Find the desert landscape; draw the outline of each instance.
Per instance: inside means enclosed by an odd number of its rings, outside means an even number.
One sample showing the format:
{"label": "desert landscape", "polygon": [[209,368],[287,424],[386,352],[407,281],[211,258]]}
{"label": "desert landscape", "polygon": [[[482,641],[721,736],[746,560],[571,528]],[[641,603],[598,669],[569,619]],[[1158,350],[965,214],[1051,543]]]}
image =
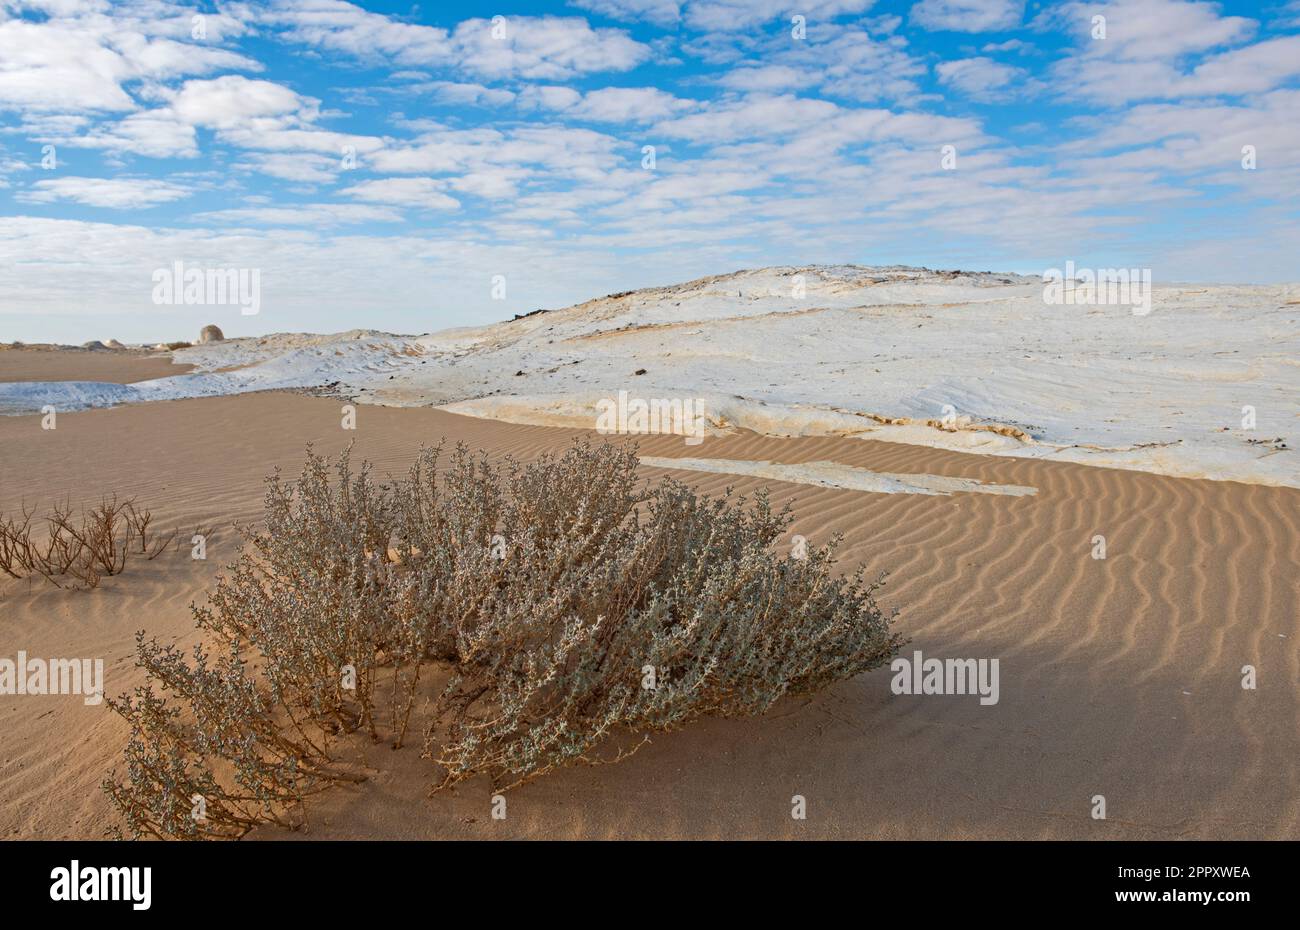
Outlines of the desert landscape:
{"label": "desert landscape", "polygon": [[[863,891],[873,917],[1050,916],[1138,904],[1289,904],[1300,798],[1300,0],[580,0],[443,4],[393,0],[0,0],[0,875],[9,907],[193,918],[196,906],[275,918],[373,921],[389,900],[484,899],[494,919],[532,922],[576,901],[622,914],[683,881],[718,909]],[[723,860],[759,891],[706,889]]]}
{"label": "desert landscape", "polygon": [[[796,517],[776,549],[843,539],[836,571],[889,572],[878,598],[907,642],[899,656],[997,658],[1001,674],[993,703],[972,694],[899,694],[884,666],[749,719],[703,719],[663,734],[617,765],[565,767],[508,792],[510,817],[494,820],[485,777],[432,793],[429,759],[356,734],[340,743],[340,759],[365,778],[312,796],[296,829],[261,825],[248,838],[415,838],[1294,839],[1300,836],[1300,612],[1300,468],[1286,438],[1297,421],[1299,306],[1267,288],[1158,290],[1149,318],[1119,308],[1043,307],[1031,285],[1013,276],[810,268],[748,273],[606,298],[477,330],[414,336],[358,333],[221,340],[179,350],[0,348],[0,513],[64,499],[90,507],[106,494],[138,500],[178,542],[153,559],[137,558],[89,591],[29,578],[0,581],[2,641],[33,656],[102,656],[108,697],[144,683],[133,649],[136,631],[188,650],[199,638],[189,611],[242,546],[235,526],[260,522],[265,477],[278,467],[295,475],[308,447],[331,458],[350,445],[382,475],[405,473],[421,445],[446,439],[526,462],[583,438],[638,446],[643,481],[670,474],[705,494],[766,490]],[[72,697],[0,696],[0,831],[9,838],[99,838],[117,816],[99,785],[119,761],[128,730],[120,716]],[[598,429],[598,399],[618,394],[702,399],[700,436]],[[1082,368],[1058,359],[1052,326],[1095,329],[1127,347]],[[936,388],[928,327],[972,326]],[[802,303],[780,293],[797,275],[808,289]],[[189,538],[204,530],[207,559],[192,559]],[[1039,388],[1073,370],[1055,389],[1074,402],[1058,403]],[[1259,429],[1241,429],[1241,406],[1258,408]],[[829,320],[843,332],[832,344],[814,339]],[[57,410],[57,428],[41,428],[45,404]],[[806,819],[790,817],[794,795],[806,799]],[[861,361],[863,344],[879,346],[878,360]],[[1183,323],[1193,313],[1204,324],[1194,337]],[[979,343],[995,313],[1004,327]]]}

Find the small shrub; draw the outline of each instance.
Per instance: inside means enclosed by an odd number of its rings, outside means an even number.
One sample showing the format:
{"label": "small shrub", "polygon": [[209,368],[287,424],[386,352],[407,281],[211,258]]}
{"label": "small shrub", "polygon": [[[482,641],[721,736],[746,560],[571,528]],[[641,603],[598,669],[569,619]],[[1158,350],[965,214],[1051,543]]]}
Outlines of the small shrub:
{"label": "small shrub", "polygon": [[[197,647],[191,663],[173,649],[139,637],[138,652],[149,683],[109,704],[131,724],[125,781],[111,775],[104,785],[134,836],[236,837],[258,822],[289,823],[293,806],[336,781],[357,779],[336,763],[331,746],[343,734],[359,730],[400,747],[408,737],[415,708],[435,788],[484,774],[501,791],[568,764],[618,760],[636,749],[618,736],[673,729],[701,715],[760,715],[787,694],[806,694],[888,662],[902,642],[872,597],[882,581],[834,573],[834,542],[797,560],[772,551],[792,517],[772,510],[766,496],[705,498],[671,478],[642,489],[634,450],[578,443],[562,456],[497,465],[459,445],[441,469],[442,447],[426,449],[404,479],[377,484],[364,466],[354,473],[346,452],[333,468],[311,452],[297,481],[268,478],[265,531],[246,533],[248,545],[194,616],[199,627],[218,642],[219,659]],[[201,824],[189,815],[194,794],[204,798],[208,817]],[[655,687],[645,687],[646,667],[654,669]]]}
{"label": "small shrub", "polygon": [[79,517],[69,503],[55,503],[45,517],[46,531],[42,537],[34,523],[35,511],[23,507],[20,516],[8,516],[0,520],[0,569],[15,579],[38,574],[58,588],[79,580],[86,588],[96,588],[102,577],[122,573],[136,542],[141,553],[151,560],[170,544],[173,537],[152,533],[149,527],[152,517],[150,511],[139,509],[132,498],[120,503],[114,494]]}

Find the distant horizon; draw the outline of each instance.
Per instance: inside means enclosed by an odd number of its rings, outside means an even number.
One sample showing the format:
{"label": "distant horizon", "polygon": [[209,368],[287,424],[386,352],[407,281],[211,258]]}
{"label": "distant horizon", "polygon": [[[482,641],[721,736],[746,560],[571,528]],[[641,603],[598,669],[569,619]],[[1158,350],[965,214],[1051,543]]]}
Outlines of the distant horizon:
{"label": "distant horizon", "polygon": [[[0,344],[37,346],[50,345],[77,348],[92,342],[103,342],[113,338],[129,347],[150,348],[158,344],[185,341],[197,343],[200,329],[208,325],[217,325],[225,339],[262,338],[281,334],[331,336],[353,331],[363,331],[406,337],[426,335],[456,329],[481,327],[510,322],[532,313],[558,311],[620,293],[631,293],[681,285],[712,277],[725,277],[783,267],[795,268],[848,267],[866,269],[903,268],[945,273],[1008,275],[1041,279],[1045,270],[1021,271],[1002,268],[963,268],[895,263],[819,262],[805,265],[761,265],[649,284],[633,288],[617,288],[592,294],[559,306],[536,308],[495,318],[418,330],[404,330],[372,325],[357,325],[331,329],[295,329],[255,328],[262,315],[240,317],[237,310],[230,307],[175,307],[195,316],[194,331],[155,338],[125,338],[115,335],[91,335],[78,341],[14,336],[0,338]],[[1300,286],[1299,280],[1275,282],[1240,281],[1154,280],[1155,287],[1237,287]],[[205,311],[212,311],[213,320],[200,315]],[[226,317],[226,323],[216,317],[216,313]]]}

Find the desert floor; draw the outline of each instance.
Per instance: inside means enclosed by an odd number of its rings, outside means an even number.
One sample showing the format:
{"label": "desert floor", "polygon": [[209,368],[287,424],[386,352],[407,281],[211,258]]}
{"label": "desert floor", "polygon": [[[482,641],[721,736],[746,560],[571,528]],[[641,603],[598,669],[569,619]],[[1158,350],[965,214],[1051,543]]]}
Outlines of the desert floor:
{"label": "desert floor", "polygon": [[193,365],[172,363],[171,357],[137,350],[99,351],[83,351],[55,348],[43,349],[31,348],[17,349],[0,346],[0,382],[58,381],[63,380],[90,381],[125,384],[188,373]]}
{"label": "desert floor", "polygon": [[[510,793],[506,820],[492,820],[486,782],[430,795],[431,765],[417,749],[355,744],[372,777],[359,787],[336,789],[311,805],[305,838],[1300,838],[1300,491],[843,439],[771,439],[743,433],[688,446],[675,437],[642,438],[643,454],[800,462],[827,460],[889,472],[923,472],[1038,488],[1036,496],[877,494],[685,471],[676,475],[704,490],[772,488],[775,501],[795,500],[797,532],[816,544],[843,533],[842,565],[891,572],[882,603],[901,610],[897,625],[927,657],[999,658],[1001,702],[983,707],[975,696],[895,696],[885,667],[805,701],[789,701],[763,719],[702,721],[654,741],[625,763],[557,772]],[[522,458],[565,446],[581,431],[497,423],[430,410],[359,406],[355,433],[341,430],[338,399],[266,392],[59,414],[56,430],[42,430],[37,416],[0,417],[0,511],[64,498],[93,503],[105,492],[136,496],[168,528],[214,527],[206,562],[190,560],[188,546],[148,562],[139,559],[92,591],[55,589],[42,581],[0,581],[0,656],[105,657],[108,694],[128,691],[143,680],[132,664],[135,630],[186,644],[195,639],[189,610],[240,543],[231,524],[259,519],[264,477],[277,465],[296,473],[306,444],[333,455],[351,439],[379,473],[403,471],[421,444],[445,437]],[[99,837],[112,816],[98,783],[119,758],[126,727],[103,706],[85,706],[80,697],[0,697],[0,836],[10,838]],[[807,798],[807,820],[791,819],[791,796]],[[1106,796],[1107,820],[1091,819],[1092,797]],[[1244,665],[1258,669],[1258,690],[1242,689]],[[1108,558],[1091,558],[1095,534],[1106,535]]]}

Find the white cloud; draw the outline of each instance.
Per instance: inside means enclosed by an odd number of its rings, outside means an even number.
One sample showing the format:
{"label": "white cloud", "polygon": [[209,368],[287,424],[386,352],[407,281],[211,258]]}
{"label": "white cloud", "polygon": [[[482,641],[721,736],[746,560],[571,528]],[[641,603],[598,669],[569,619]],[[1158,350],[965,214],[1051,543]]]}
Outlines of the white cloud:
{"label": "white cloud", "polygon": [[646,21],[662,27],[670,27],[680,22],[682,3],[677,0],[572,0],[573,5],[613,19],[633,21]]}
{"label": "white cloud", "polygon": [[281,120],[273,119],[251,120],[245,125],[223,130],[219,134],[222,141],[240,148],[257,150],[286,152],[299,151],[341,156],[351,150],[359,156],[376,151],[383,147],[385,141],[381,138],[334,132],[313,127],[303,128],[286,128]]}
{"label": "white cloud", "polygon": [[[1195,0],[1113,0],[1108,3],[1071,2],[1048,10],[1036,23],[1062,26],[1079,40],[1081,52],[1090,58],[1112,61],[1171,61],[1182,56],[1240,43],[1253,35],[1257,27],[1257,22],[1244,17],[1220,15],[1220,4]],[[1092,18],[1102,14],[1106,20],[1106,35],[1104,39],[1092,39]]]}
{"label": "white cloud", "polygon": [[35,182],[30,188],[16,194],[19,201],[31,203],[50,203],[58,201],[71,201],[89,206],[120,209],[143,209],[189,197],[192,193],[190,189],[156,179],[120,179],[77,177],[62,177]]}
{"label": "white cloud", "polygon": [[727,71],[720,79],[722,86],[736,90],[751,92],[769,93],[791,90],[804,89],[819,84],[822,77],[817,71],[776,64],[768,65],[748,64]]}
{"label": "white cloud", "polygon": [[428,173],[446,173],[466,170],[473,165],[485,163],[491,152],[496,151],[505,138],[499,131],[488,128],[439,131],[427,139],[419,139],[411,143],[386,147],[374,153],[368,160],[371,168],[383,172],[421,174]]}
{"label": "white cloud", "polygon": [[830,36],[830,41],[811,43],[799,51],[806,63],[825,62],[820,89],[824,94],[862,102],[905,99],[918,93],[916,80],[925,74],[925,64],[907,51],[907,41],[901,36],[873,36],[864,30],[854,29],[818,30]]}
{"label": "white cloud", "polygon": [[279,4],[256,14],[259,22],[284,28],[277,34],[283,39],[345,54],[366,61],[385,59],[408,68],[447,69],[483,78],[500,79],[562,80],[598,71],[625,71],[649,59],[652,50],[617,28],[592,28],[583,17],[506,16],[504,35],[494,34],[492,20],[479,18],[462,21],[450,32],[441,28],[404,23],[339,0],[283,0]]}
{"label": "white cloud", "polygon": [[1026,76],[1023,69],[1001,63],[986,57],[975,57],[938,63],[935,69],[940,82],[975,100],[990,101],[1007,98],[1012,87]]}
{"label": "white cloud", "polygon": [[[219,46],[178,41],[169,35],[178,33],[176,19],[181,9],[168,3],[141,4],[127,3],[110,18],[108,5],[75,2],[38,4],[28,2],[14,7],[44,10],[51,18],[40,20],[12,18],[0,21],[0,107],[28,111],[129,111],[137,106],[125,86],[132,82],[161,80],[228,69],[257,70],[262,66],[250,58]],[[212,13],[214,33],[219,34],[224,18]],[[239,31],[227,25],[227,34]],[[188,15],[184,35],[188,39]]]}
{"label": "white cloud", "polygon": [[195,126],[217,130],[221,141],[243,148],[340,154],[347,145],[359,152],[373,151],[383,145],[380,139],[328,132],[312,124],[320,116],[318,100],[300,95],[280,84],[231,74],[216,78],[187,80],[178,88],[157,87],[155,95],[165,106],[134,112],[117,121],[87,127],[85,118],[29,116],[24,127],[33,137],[75,147],[104,149],[119,154],[132,154],[153,157],[195,157],[199,154]]}
{"label": "white cloud", "polygon": [[632,88],[604,88],[586,93],[581,103],[571,111],[573,116],[593,121],[642,123],[664,118],[682,110],[693,108],[694,102],[680,99],[671,94],[653,87]]}
{"label": "white cloud", "polygon": [[103,122],[85,129],[85,120],[70,122],[47,120],[29,120],[24,129],[33,139],[76,148],[101,149],[118,155],[131,154],[155,158],[193,158],[199,155],[194,127],[176,118],[175,114],[164,108],[133,113],[116,122]]}
{"label": "white cloud", "polygon": [[269,226],[280,226],[327,227],[375,222],[401,222],[404,217],[399,212],[378,207],[355,204],[314,203],[313,204],[235,208],[196,214],[194,219],[229,224],[249,224]]}
{"label": "white cloud", "polygon": [[98,37],[62,25],[10,20],[0,24],[0,107],[28,109],[131,110],[135,103],[120,85],[133,74],[129,63],[118,53],[101,45]]}
{"label": "white cloud", "polygon": [[460,207],[459,202],[441,191],[443,184],[430,178],[388,178],[376,180],[371,180],[343,189],[340,194],[367,202],[439,210],[454,210]]}
{"label": "white cloud", "polygon": [[529,85],[522,90],[518,96],[518,102],[521,108],[528,109],[534,108],[552,111],[565,110],[575,106],[582,101],[582,93],[572,88],[558,85]]}
{"label": "white cloud", "polygon": [[538,173],[533,169],[511,166],[492,166],[473,170],[465,174],[447,179],[447,185],[454,190],[490,200],[504,200],[513,198],[518,194],[518,184]]}
{"label": "white cloud", "polygon": [[1278,86],[1284,81],[1300,74],[1300,36],[1283,36],[1211,57],[1197,65],[1189,77],[1176,86],[1179,94],[1201,96],[1225,94],[1234,95],[1262,93]]}
{"label": "white cloud", "polygon": [[730,31],[747,29],[766,23],[779,20],[788,27],[793,14],[803,15],[808,23],[829,20],[842,15],[866,12],[873,4],[875,0],[806,0],[792,7],[787,0],[692,0],[686,7],[686,20],[691,27],[702,30]]}
{"label": "white cloud", "polygon": [[341,0],[282,0],[272,6],[255,8],[254,15],[258,23],[286,27],[278,36],[286,40],[346,54],[363,59],[385,57],[402,64],[412,65],[441,64],[449,62],[451,53],[446,29],[401,22]]}
{"label": "white cloud", "polygon": [[[1051,77],[1060,95],[1105,106],[1146,99],[1169,99],[1263,93],[1300,74],[1300,36],[1282,36],[1243,46],[1255,34],[1258,24],[1249,18],[1221,16],[1217,4],[1179,0],[1119,0],[1097,8],[1074,2],[1049,15],[1043,22],[1063,24],[1077,35],[1079,44],[1074,52],[1052,66]],[[1106,39],[1093,39],[1089,33],[1090,16],[1098,11],[1107,17]]]}
{"label": "white cloud", "polygon": [[342,166],[342,159],[309,152],[281,153],[271,153],[249,152],[236,166],[288,181],[313,184],[318,183],[329,183],[338,179]]}
{"label": "white cloud", "polygon": [[458,24],[451,37],[455,66],[469,73],[496,79],[512,77],[534,80],[564,80],[592,72],[628,70],[648,60],[651,54],[649,47],[634,40],[620,29],[593,28],[582,18],[532,17],[508,17],[505,24],[505,38],[494,38],[492,21],[484,19],[471,19]]}
{"label": "white cloud", "polygon": [[858,26],[842,26],[821,22],[809,22],[806,39],[793,42],[785,31],[757,40],[744,36],[713,35],[705,45],[691,44],[691,53],[703,55],[707,61],[724,62],[731,66],[714,80],[730,89],[760,93],[817,90],[823,95],[862,102],[911,99],[920,95],[918,80],[927,73],[925,63],[909,53],[906,39],[882,29],[869,30]]}
{"label": "white cloud", "polygon": [[944,30],[971,33],[1008,30],[1018,27],[1022,22],[1024,10],[1024,0],[921,0],[911,8],[910,19],[913,24],[932,31]]}
{"label": "white cloud", "polygon": [[[1300,90],[1278,90],[1234,105],[1221,102],[1141,104],[1127,109],[1120,119],[1093,120],[1083,124],[1094,131],[1060,148],[1088,184],[1105,182],[1110,174],[1122,172],[1158,173],[1171,188],[1179,177],[1197,179],[1209,173],[1217,184],[1236,186],[1258,194],[1288,198],[1300,183]],[[1262,170],[1248,172],[1241,169],[1241,148],[1247,144],[1256,147]],[[1194,196],[1194,188],[1183,191],[1183,196]]]}
{"label": "white cloud", "polygon": [[790,95],[774,96],[754,95],[742,101],[712,106],[700,113],[688,115],[658,124],[653,131],[658,135],[703,143],[723,143],[742,139],[784,135],[804,131],[839,114],[840,108],[828,101],[799,98]]}
{"label": "white cloud", "polygon": [[1016,52],[1021,54],[1025,54],[1034,50],[1034,45],[1019,39],[1010,39],[999,43],[988,43],[981,48],[982,52],[986,53],[1009,52]]}
{"label": "white cloud", "polygon": [[257,117],[283,116],[289,114],[305,114],[304,118],[311,119],[320,103],[312,98],[304,98],[288,88],[270,81],[252,80],[236,75],[227,75],[215,79],[187,81],[171,100],[171,109],[184,121],[192,125],[220,129],[238,127]]}
{"label": "white cloud", "polygon": [[527,126],[505,132],[484,128],[469,130],[437,130],[408,145],[387,147],[368,157],[368,166],[377,171],[396,174],[474,174],[491,168],[526,167],[545,171],[551,181],[576,178],[589,181],[611,170],[618,163],[613,151],[621,144],[616,138],[582,128]]}
{"label": "white cloud", "polygon": [[109,0],[5,0],[0,10],[5,6],[20,12],[24,9],[42,12],[51,16],[68,16],[79,13],[103,13],[109,9]]}
{"label": "white cloud", "polygon": [[862,13],[871,8],[876,0],[806,0],[793,6],[784,0],[572,0],[572,5],[615,19],[648,22],[661,27],[671,27],[683,22],[693,29],[722,32],[744,30],[776,21],[789,25],[790,17],[796,14],[803,15],[808,23],[830,20],[843,15]]}
{"label": "white cloud", "polygon": [[683,21],[693,29],[722,32],[747,29],[778,20],[788,25],[791,16],[797,14],[805,16],[807,22],[830,20],[841,15],[861,13],[871,8],[875,0],[809,0],[792,6],[785,0],[572,0],[572,5],[615,19],[630,21],[645,21],[661,27],[672,27]]}
{"label": "white cloud", "polygon": [[627,123],[647,123],[696,107],[696,102],[678,98],[671,94],[653,87],[622,88],[614,87],[601,88],[584,94],[567,87],[548,85],[533,85],[520,92],[519,101],[524,108],[533,107],[562,113],[566,118],[596,122]]}
{"label": "white cloud", "polygon": [[442,81],[415,83],[404,89],[426,93],[440,102],[452,105],[472,106],[499,106],[508,104],[515,100],[516,94],[509,90],[487,87],[481,84],[473,83]]}

